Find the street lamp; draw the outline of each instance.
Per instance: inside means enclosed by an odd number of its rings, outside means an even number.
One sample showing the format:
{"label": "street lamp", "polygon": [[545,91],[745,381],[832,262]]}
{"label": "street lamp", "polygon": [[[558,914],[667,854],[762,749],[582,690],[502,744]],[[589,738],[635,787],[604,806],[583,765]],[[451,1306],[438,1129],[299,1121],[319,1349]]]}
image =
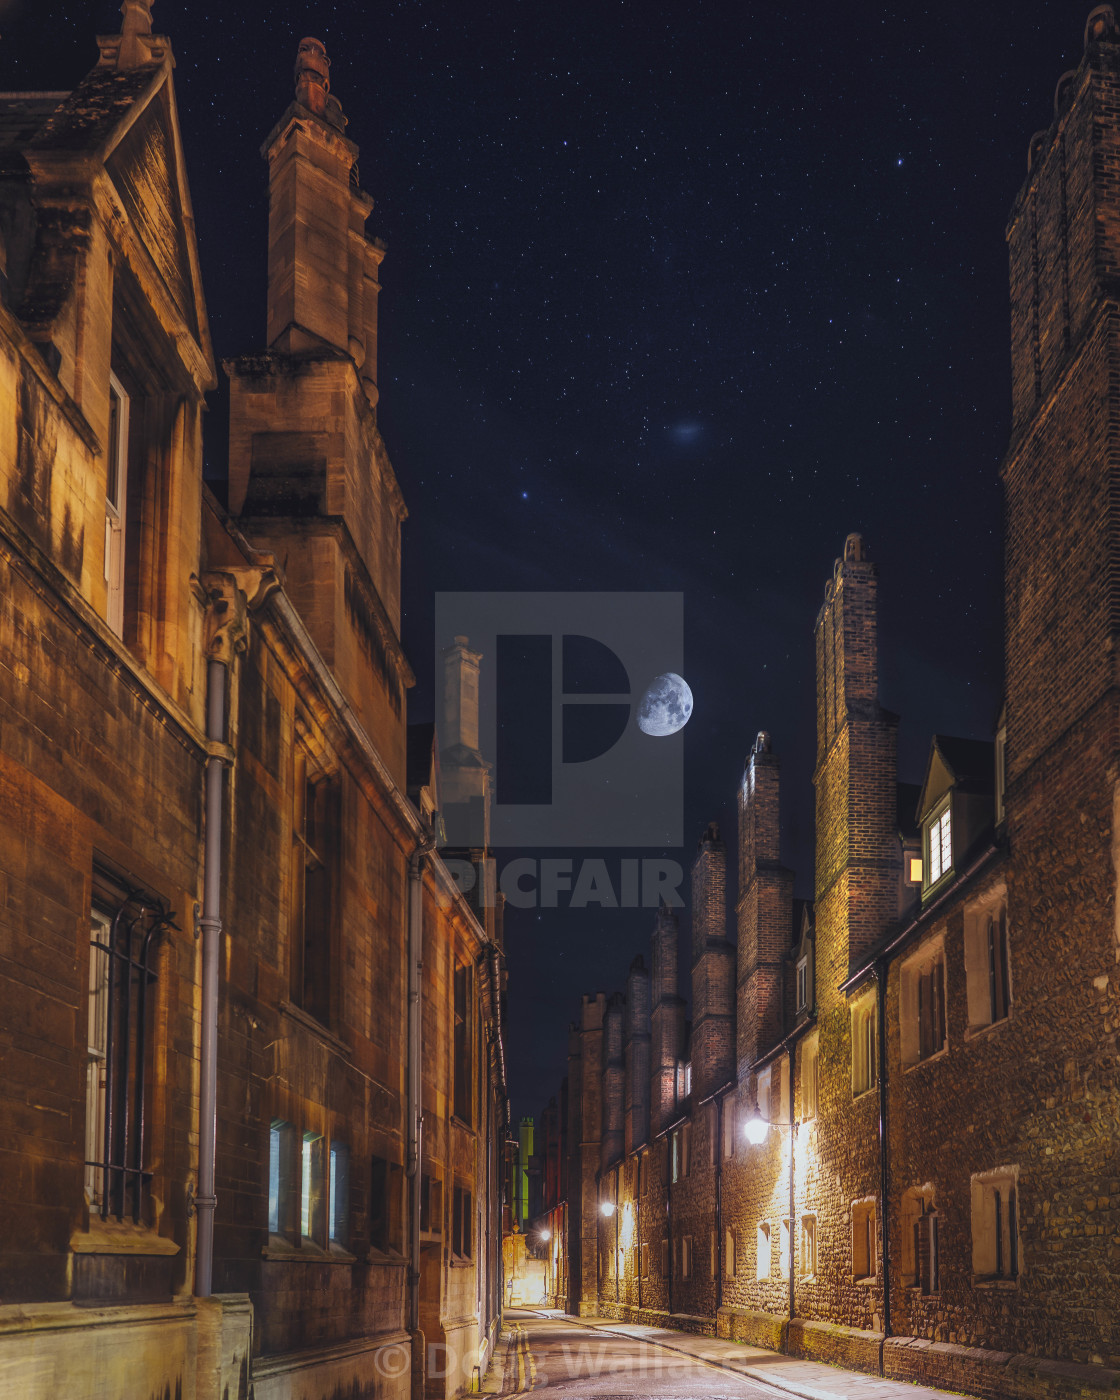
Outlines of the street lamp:
{"label": "street lamp", "polygon": [[610,1201],[603,1201],[600,1205],[600,1211],[603,1216],[609,1218],[615,1213],[615,1205]]}
{"label": "street lamp", "polygon": [[540,1230],[540,1238],[542,1242],[547,1242],[551,1237],[551,1232],[547,1227]]}
{"label": "street lamp", "polygon": [[748,1141],[753,1145],[759,1145],[765,1140],[770,1126],[768,1122],[761,1117],[756,1106],[754,1113],[744,1124],[744,1133]]}

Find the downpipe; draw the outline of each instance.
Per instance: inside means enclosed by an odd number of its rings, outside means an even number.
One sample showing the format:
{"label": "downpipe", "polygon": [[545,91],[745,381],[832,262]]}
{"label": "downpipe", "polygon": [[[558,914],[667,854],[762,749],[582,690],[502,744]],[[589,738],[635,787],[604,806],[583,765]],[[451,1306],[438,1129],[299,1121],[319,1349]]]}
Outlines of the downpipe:
{"label": "downpipe", "polygon": [[[890,1189],[887,1085],[886,1018],[887,964],[884,960],[875,965],[878,995],[878,1074],[879,1096],[880,1193],[881,1207],[883,1294],[883,1338],[892,1337],[889,1220]],[[882,1371],[882,1352],[880,1348],[880,1371]]]}
{"label": "downpipe", "polygon": [[[207,759],[205,777],[205,834],[203,902],[199,923],[202,940],[202,993],[198,1189],[194,1202],[198,1215],[195,1294],[203,1298],[212,1294],[216,1155],[217,1047],[220,947],[222,928],[220,913],[224,760],[212,755]],[[227,665],[213,658],[208,662],[207,739],[221,744],[225,739]]]}
{"label": "downpipe", "polygon": [[407,1088],[408,1144],[406,1174],[410,1181],[409,1250],[409,1330],[412,1342],[411,1393],[414,1400],[421,1400],[425,1386],[425,1340],[420,1328],[421,1251],[420,1247],[422,1132],[422,1026],[421,1005],[423,958],[423,866],[425,857],[435,846],[435,837],[428,832],[410,855],[408,877],[408,996],[407,1011],[408,1065]]}

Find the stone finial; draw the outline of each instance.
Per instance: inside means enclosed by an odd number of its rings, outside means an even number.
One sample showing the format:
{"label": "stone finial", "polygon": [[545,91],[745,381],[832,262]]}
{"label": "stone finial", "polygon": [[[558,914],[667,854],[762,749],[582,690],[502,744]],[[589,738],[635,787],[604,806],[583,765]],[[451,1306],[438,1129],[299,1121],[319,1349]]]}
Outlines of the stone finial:
{"label": "stone finial", "polygon": [[330,94],[329,68],[330,62],[323,42],[313,37],[306,37],[299,42],[294,72],[296,101],[320,118],[341,130],[347,123],[338,100]]}
{"label": "stone finial", "polygon": [[772,749],[772,744],[771,737],[768,731],[762,731],[758,732],[752,752],[756,754],[769,754]]}
{"label": "stone finial", "polygon": [[856,562],[865,562],[869,556],[862,535],[857,532],[853,532],[847,536],[845,541],[843,559],[845,563]]}
{"label": "stone finial", "polygon": [[1106,3],[1094,8],[1090,13],[1086,23],[1084,35],[1084,45],[1086,49],[1093,43],[1106,39],[1117,39],[1117,24],[1113,7]]}

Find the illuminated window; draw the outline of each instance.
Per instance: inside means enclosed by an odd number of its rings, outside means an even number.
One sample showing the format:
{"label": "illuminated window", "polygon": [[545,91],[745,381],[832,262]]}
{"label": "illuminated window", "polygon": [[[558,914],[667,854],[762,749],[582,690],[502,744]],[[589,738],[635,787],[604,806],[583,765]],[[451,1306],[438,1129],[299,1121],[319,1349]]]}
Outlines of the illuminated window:
{"label": "illuminated window", "polygon": [[816,1217],[812,1215],[802,1216],[801,1229],[800,1260],[799,1265],[801,1274],[806,1277],[815,1276],[817,1269],[817,1250]]}
{"label": "illuminated window", "polygon": [[854,1279],[874,1278],[877,1270],[876,1209],[874,1200],[865,1200],[852,1205],[852,1269]]}
{"label": "illuminated window", "polygon": [[1014,1166],[974,1175],[971,1180],[973,1274],[978,1282],[1018,1279],[1019,1272],[1018,1182],[1018,1168]]}
{"label": "illuminated window", "polygon": [[995,894],[965,910],[964,946],[969,1028],[975,1030],[1006,1020],[1010,1013],[1012,998],[1009,940],[1005,892],[1000,888]]}
{"label": "illuminated window", "polygon": [[946,1045],[945,976],[945,957],[943,939],[939,937],[921,948],[902,965],[900,979],[900,1021],[901,1057],[904,1065],[912,1065],[938,1054]]}
{"label": "illuminated window", "polygon": [[294,1130],[291,1124],[281,1119],[273,1119],[270,1126],[269,1153],[268,1231],[273,1235],[288,1235],[292,1227],[292,1147],[294,1140]]}
{"label": "illuminated window", "polygon": [[691,1092],[692,1075],[691,1068],[691,1062],[680,1061],[677,1067],[677,1098],[681,1101],[688,1098]]}
{"label": "illuminated window", "polygon": [[760,1280],[769,1279],[771,1271],[771,1227],[769,1222],[760,1222],[757,1228],[756,1245],[756,1278]]}
{"label": "illuminated window", "polygon": [[952,869],[951,812],[951,807],[947,804],[929,823],[926,830],[926,851],[928,862],[928,873],[927,888],[935,885]]}
{"label": "illuminated window", "polygon": [[918,885],[922,884],[923,874],[923,860],[919,857],[910,856],[908,859],[908,866],[909,870],[908,883]]}
{"label": "illuminated window", "polygon": [[801,1011],[807,1009],[809,1004],[808,995],[808,958],[803,958],[798,961],[796,969],[796,1010]]}
{"label": "illuminated window", "polygon": [[816,1119],[818,1107],[818,1084],[819,1070],[818,1041],[815,1035],[804,1044],[801,1055],[801,1115],[803,1123]]}
{"label": "illuminated window", "polygon": [[300,1230],[302,1238],[321,1246],[325,1244],[326,1207],[325,1188],[325,1140],[321,1135],[306,1131],[303,1136],[301,1155]]}
{"label": "illuminated window", "polygon": [[853,1094],[857,1096],[872,1089],[877,1084],[877,1057],[876,1004],[872,996],[852,1008],[852,1080]]}

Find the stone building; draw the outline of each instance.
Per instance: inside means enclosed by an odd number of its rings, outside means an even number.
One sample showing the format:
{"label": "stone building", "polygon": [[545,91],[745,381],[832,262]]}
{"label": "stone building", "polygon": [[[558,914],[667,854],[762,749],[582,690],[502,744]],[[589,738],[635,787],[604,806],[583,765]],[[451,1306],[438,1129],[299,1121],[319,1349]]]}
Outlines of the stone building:
{"label": "stone building", "polygon": [[[753,744],[738,791],[737,949],[729,951],[724,847],[711,827],[700,841],[691,885],[691,1033],[678,983],[676,927],[663,910],[652,933],[652,979],[630,978],[624,995],[587,997],[571,1034],[567,1309],[697,1329],[864,1369],[998,1398],[1115,1393],[1120,1383],[1120,1063],[1118,1052],[1120,745],[1117,728],[1118,541],[1114,523],[1120,315],[1120,29],[1108,5],[1090,15],[1081,64],[1058,83],[1053,126],[1030,141],[1030,170],[1008,222],[1012,300],[1013,436],[1006,456],[1005,705],[987,740],[934,735],[920,787],[897,780],[897,718],[880,704],[876,570],[859,535],[848,536],[816,619],[815,900],[800,904],[779,854],[780,763],[765,732]],[[648,1081],[626,1073],[649,1060]]]}
{"label": "stone building", "polygon": [[15,1395],[235,1397],[326,1396],[454,1396],[485,1370],[500,1310],[502,1148],[507,1120],[502,1024],[504,965],[497,909],[462,895],[439,852],[439,760],[431,730],[408,732],[405,695],[413,679],[399,640],[401,495],[377,423],[377,298],[382,246],[364,233],[371,206],[318,40],[300,44],[294,98],[265,142],[270,201],[266,349],[225,363],[232,389],[227,501],[202,483],[201,411],[216,380],[181,150],[169,40],[153,35],[144,0],[127,0],[122,34],[99,40],[100,60],[73,92],[0,96],[0,920],[0,1390]]}

